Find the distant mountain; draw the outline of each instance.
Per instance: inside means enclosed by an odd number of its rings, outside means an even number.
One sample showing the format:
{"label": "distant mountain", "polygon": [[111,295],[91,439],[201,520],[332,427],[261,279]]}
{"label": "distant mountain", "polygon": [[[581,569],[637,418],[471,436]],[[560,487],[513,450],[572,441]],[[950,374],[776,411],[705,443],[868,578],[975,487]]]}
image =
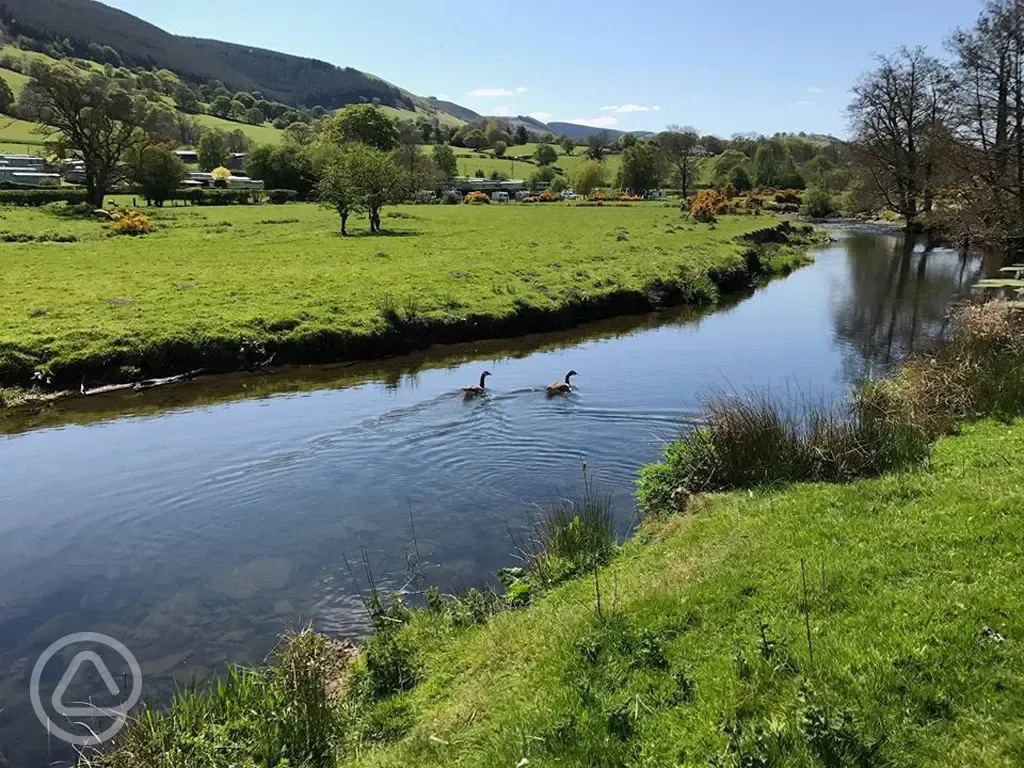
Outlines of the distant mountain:
{"label": "distant mountain", "polygon": [[429,97],[425,100],[430,103],[434,108],[438,109],[466,122],[472,122],[481,119],[481,115],[473,110],[463,107],[450,101],[442,100],[435,97]]}
{"label": "distant mountain", "polygon": [[[593,134],[605,135],[610,139],[616,139],[628,132],[615,129],[601,128],[565,122],[552,122],[547,124],[547,129],[556,134],[565,134],[575,141],[584,141]],[[650,136],[653,132],[647,131],[628,131],[639,138]]]}
{"label": "distant mountain", "polygon": [[341,68],[325,62],[256,48],[217,41],[176,36],[126,13],[92,0],[0,0],[0,21],[11,36],[23,35],[39,41],[69,41],[78,57],[88,58],[90,43],[109,46],[116,50],[126,65],[169,69],[185,79],[197,82],[220,81],[232,91],[259,91],[267,98],[298,106],[336,108],[346,104],[377,99],[383,104],[403,109],[415,109],[412,100],[394,85],[351,68]]}

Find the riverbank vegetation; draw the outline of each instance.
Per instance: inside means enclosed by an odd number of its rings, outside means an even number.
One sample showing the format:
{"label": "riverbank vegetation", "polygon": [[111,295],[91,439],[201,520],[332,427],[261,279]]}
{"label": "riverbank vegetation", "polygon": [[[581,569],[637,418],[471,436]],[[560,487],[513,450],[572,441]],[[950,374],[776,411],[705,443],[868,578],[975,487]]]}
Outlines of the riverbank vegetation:
{"label": "riverbank vegetation", "polygon": [[61,216],[47,208],[4,210],[0,226],[12,232],[56,231],[78,242],[6,244],[0,287],[6,298],[0,314],[0,385],[78,387],[195,370],[237,370],[267,362],[311,362],[372,356],[442,341],[456,341],[563,327],[583,321],[670,304],[715,302],[720,291],[738,290],[804,262],[808,245],[821,236],[796,227],[785,227],[784,243],[761,245],[740,240],[740,235],[778,223],[770,218],[724,217],[715,228],[681,221],[676,210],[655,204],[592,208],[553,206],[407,206],[384,212],[382,236],[338,237],[336,213],[313,205],[151,208],[155,232],[140,238],[113,238],[99,221]]}
{"label": "riverbank vegetation", "polygon": [[894,393],[913,392],[910,420],[927,434],[956,431],[930,447],[928,462],[848,484],[783,484],[755,475],[733,483],[743,491],[689,494],[686,508],[659,506],[622,547],[610,547],[598,497],[554,508],[543,519],[551,561],[564,567],[508,569],[499,574],[504,591],[474,590],[455,598],[427,590],[419,609],[408,608],[400,598],[369,593],[366,602],[375,630],[352,661],[307,631],[285,641],[278,661],[268,669],[237,671],[209,692],[183,692],[165,715],[146,710],[91,764],[123,768],[183,764],[211,766],[241,760],[260,765],[584,765],[1013,766],[1024,757],[1021,710],[1024,700],[1024,621],[1022,533],[1016,513],[1024,501],[1024,426],[1011,420],[1024,406],[1019,373],[1024,332],[1019,318],[998,305],[965,311],[953,342],[936,359],[909,366],[891,386]]}

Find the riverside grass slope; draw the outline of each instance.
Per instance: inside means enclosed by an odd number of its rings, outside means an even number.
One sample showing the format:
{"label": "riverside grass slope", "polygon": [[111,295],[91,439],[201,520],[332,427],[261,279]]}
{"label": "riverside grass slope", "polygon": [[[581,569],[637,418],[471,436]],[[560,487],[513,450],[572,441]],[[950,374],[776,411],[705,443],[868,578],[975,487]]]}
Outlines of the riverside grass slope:
{"label": "riverside grass slope", "polygon": [[[726,217],[714,228],[684,221],[676,208],[653,203],[626,207],[571,207],[566,205],[408,206],[385,210],[385,235],[369,236],[356,221],[354,237],[340,238],[336,214],[312,204],[149,209],[159,230],[143,238],[113,237],[97,221],[64,218],[44,209],[1,209],[0,229],[16,234],[73,234],[78,242],[5,243],[0,278],[0,387],[29,386],[37,372],[54,387],[90,386],[204,368],[209,372],[240,369],[276,354],[275,363],[303,363],[371,357],[442,341],[468,340],[554,328],[671,303],[715,301],[719,289],[743,289],[770,273],[787,271],[805,260],[812,234],[794,235],[792,247],[759,248],[737,239],[746,232],[779,224],[770,217]],[[239,352],[262,344],[267,353]]]}
{"label": "riverside grass slope", "polygon": [[308,651],[314,637],[306,632],[290,644],[275,668],[239,675],[210,692],[186,693],[164,714],[144,711],[92,765],[121,768],[186,765],[291,764],[372,768],[505,766],[607,768],[626,766],[857,768],[967,766],[1007,768],[1024,764],[1024,525],[1024,425],[986,421],[963,427],[961,435],[939,440],[927,468],[846,485],[813,484],[696,498],[688,515],[648,520],[599,573],[600,609],[593,576],[585,576],[542,594],[529,607],[499,613],[480,625],[456,623],[448,610],[422,610],[375,650],[379,676],[394,664],[408,672],[395,691],[375,701],[353,693],[368,670],[365,656],[355,662],[350,692],[335,710],[324,699],[324,687],[291,670],[324,671],[323,654]]}

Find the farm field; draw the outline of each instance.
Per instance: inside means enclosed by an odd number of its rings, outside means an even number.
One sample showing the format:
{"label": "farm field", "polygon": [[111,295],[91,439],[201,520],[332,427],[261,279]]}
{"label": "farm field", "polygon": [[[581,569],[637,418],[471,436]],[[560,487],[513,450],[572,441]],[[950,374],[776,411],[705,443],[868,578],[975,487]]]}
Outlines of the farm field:
{"label": "farm field", "polygon": [[151,210],[159,230],[143,238],[110,237],[100,222],[62,218],[40,209],[0,209],[0,228],[15,235],[51,232],[79,240],[71,243],[35,242],[6,244],[0,291],[6,297],[0,313],[0,387],[26,381],[36,369],[67,377],[72,371],[117,373],[123,365],[151,374],[234,354],[245,341],[268,343],[301,350],[326,344],[344,346],[392,336],[423,325],[435,327],[464,323],[469,315],[501,322],[524,312],[553,312],[622,292],[643,292],[656,280],[688,290],[715,293],[706,276],[711,269],[742,268],[740,234],[773,224],[771,217],[723,218],[715,229],[684,222],[674,207],[657,204],[598,208],[561,205],[453,206],[404,206],[385,210],[384,236],[368,237],[360,220],[349,224],[357,236],[340,238],[336,214],[309,203],[282,206],[184,207]]}

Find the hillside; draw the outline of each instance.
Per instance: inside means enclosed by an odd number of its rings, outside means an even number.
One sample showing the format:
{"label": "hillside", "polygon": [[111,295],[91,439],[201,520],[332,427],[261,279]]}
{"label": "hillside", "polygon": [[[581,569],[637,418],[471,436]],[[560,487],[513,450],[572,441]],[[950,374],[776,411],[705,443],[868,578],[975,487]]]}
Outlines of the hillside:
{"label": "hillside", "polygon": [[413,110],[412,102],[391,84],[351,68],[341,68],[321,61],[217,41],[176,36],[126,13],[92,0],[0,0],[0,21],[12,37],[23,35],[39,41],[69,40],[77,56],[87,57],[91,43],[113,47],[125,64],[153,69],[166,68],[189,80],[198,82],[221,81],[232,91],[260,91],[268,98],[298,106],[335,108],[351,103],[378,98],[383,104]]}
{"label": "hillside", "polygon": [[[548,130],[556,134],[565,134],[575,141],[584,141],[590,136],[596,134],[606,135],[610,139],[616,139],[628,132],[620,130],[605,128],[599,128],[567,122],[552,122],[547,124]],[[628,131],[639,137],[644,137],[650,135],[651,131]]]}

